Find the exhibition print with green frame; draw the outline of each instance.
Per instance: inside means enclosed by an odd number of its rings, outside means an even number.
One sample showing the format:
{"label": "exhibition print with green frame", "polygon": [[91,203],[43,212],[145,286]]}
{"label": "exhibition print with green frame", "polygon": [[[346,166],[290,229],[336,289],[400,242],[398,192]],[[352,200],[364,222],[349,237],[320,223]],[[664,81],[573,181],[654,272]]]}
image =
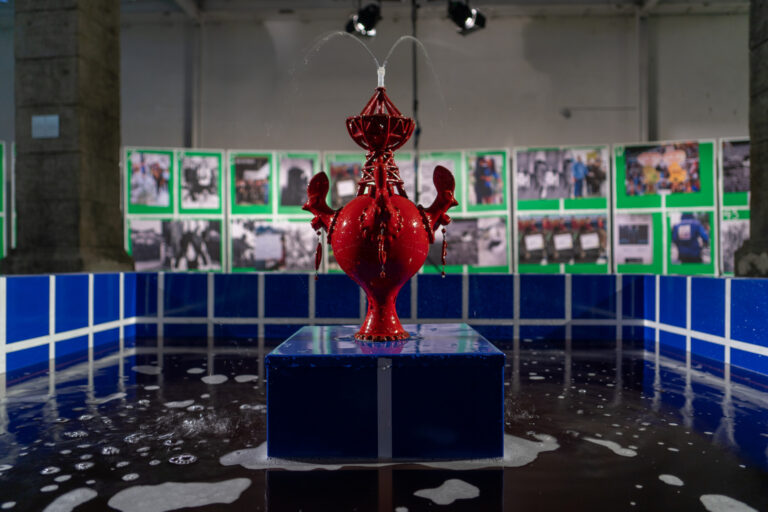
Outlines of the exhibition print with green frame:
{"label": "exhibition print with green frame", "polygon": [[229,209],[232,214],[256,214],[269,215],[274,213],[273,208],[277,204],[275,200],[274,171],[274,153],[270,151],[248,150],[231,150],[228,152],[229,172],[230,204]]}
{"label": "exhibition print with green frame", "polygon": [[128,214],[174,214],[174,186],[175,150],[166,148],[125,148],[123,165],[126,182],[126,202]]}
{"label": "exhibition print with green frame", "polygon": [[222,193],[224,152],[220,150],[184,149],[176,151],[176,165],[178,186],[177,197],[180,214],[185,215],[205,214],[220,215],[223,211]]}

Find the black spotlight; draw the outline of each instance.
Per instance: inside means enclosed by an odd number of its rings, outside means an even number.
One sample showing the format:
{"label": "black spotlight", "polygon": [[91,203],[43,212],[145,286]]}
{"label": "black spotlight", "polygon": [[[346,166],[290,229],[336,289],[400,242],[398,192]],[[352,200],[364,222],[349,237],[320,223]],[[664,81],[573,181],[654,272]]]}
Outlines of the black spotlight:
{"label": "black spotlight", "polygon": [[346,25],[346,31],[350,33],[357,33],[363,36],[372,37],[376,35],[375,24],[381,19],[381,15],[380,5],[372,3],[360,9],[359,9],[357,13],[352,15]]}
{"label": "black spotlight", "polygon": [[462,1],[450,0],[448,7],[448,14],[450,18],[459,28],[459,32],[464,35],[485,27],[486,17],[476,9],[470,7],[468,2]]}

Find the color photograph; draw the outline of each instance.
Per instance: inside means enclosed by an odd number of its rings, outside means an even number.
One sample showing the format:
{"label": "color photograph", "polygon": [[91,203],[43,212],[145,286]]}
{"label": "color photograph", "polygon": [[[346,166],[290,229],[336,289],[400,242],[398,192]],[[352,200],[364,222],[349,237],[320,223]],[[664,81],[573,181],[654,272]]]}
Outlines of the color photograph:
{"label": "color photograph", "polygon": [[270,204],[270,164],[269,159],[265,156],[251,157],[253,156],[236,156],[234,159],[234,168],[235,204],[239,206],[261,206]]}
{"label": "color photograph", "polygon": [[499,154],[479,154],[468,158],[468,165],[469,185],[468,189],[469,199],[469,206],[478,205],[504,205],[504,165],[503,156]]}
{"label": "color photograph", "polygon": [[745,192],[749,191],[750,174],[750,144],[749,140],[744,140],[738,141],[734,140],[732,141],[723,141],[721,146],[722,156],[722,166],[723,192],[727,193],[734,192]]}
{"label": "color photograph", "polygon": [[362,175],[363,160],[359,162],[337,161],[331,161],[329,164],[331,204],[330,205],[334,210],[342,207],[355,197],[357,193],[357,184]]}
{"label": "color photograph", "polygon": [[607,263],[607,216],[603,214],[594,215],[576,215],[560,216],[556,215],[534,216],[518,217],[518,238],[519,264],[583,263]]}
{"label": "color photograph", "polygon": [[419,160],[419,186],[418,203],[425,207],[430,206],[436,197],[437,193],[433,181],[433,175],[434,171],[437,166],[442,166],[452,172],[457,181],[456,186],[460,186],[458,179],[456,167],[456,160],[451,158],[425,158]]}
{"label": "color photograph", "polygon": [[168,207],[170,203],[171,157],[168,153],[145,151],[131,151],[129,160],[130,170],[130,190],[129,199],[131,205],[137,205],[157,207]]}
{"label": "color photograph", "polygon": [[629,147],[625,148],[625,195],[630,196],[637,196],[661,194],[680,194],[695,193],[701,191],[701,183],[699,169],[699,142],[694,142],[675,143]]}
{"label": "color photograph", "polygon": [[614,259],[617,264],[653,264],[654,241],[653,234],[653,220],[651,214],[616,214],[614,218],[614,237],[615,241]]}
{"label": "color photograph", "polygon": [[532,150],[521,150],[516,152],[516,179],[518,200],[599,197],[606,197],[608,186],[609,164],[607,147],[598,146],[589,148],[567,148]]}
{"label": "color photograph", "polygon": [[269,271],[313,271],[317,236],[308,222],[270,222],[247,219],[232,219],[231,224],[231,236],[232,268],[238,270]]}
{"label": "color photograph", "polygon": [[203,209],[217,210],[221,207],[219,184],[221,157],[216,155],[182,155],[180,165],[181,209]]}
{"label": "color photograph", "polygon": [[674,264],[701,263],[711,263],[711,221],[709,212],[674,212],[668,214],[671,228],[669,242],[671,261]]}

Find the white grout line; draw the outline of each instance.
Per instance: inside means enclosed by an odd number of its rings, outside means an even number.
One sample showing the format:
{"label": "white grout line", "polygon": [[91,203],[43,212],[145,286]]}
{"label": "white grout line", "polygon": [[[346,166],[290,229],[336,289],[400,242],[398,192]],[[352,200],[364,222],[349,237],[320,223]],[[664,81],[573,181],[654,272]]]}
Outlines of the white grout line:
{"label": "white grout line", "polygon": [[655,351],[658,355],[659,351],[660,339],[660,332],[658,326],[660,323],[660,276],[656,274],[655,279],[655,305],[654,303],[655,311],[654,315],[655,333]]}
{"label": "white grout line", "polygon": [[461,300],[462,302],[462,322],[467,322],[469,319],[469,273],[463,273],[462,276]]}
{"label": "white grout line", "polygon": [[725,345],[724,350],[724,361],[726,364],[730,364],[731,358],[731,344],[732,346],[731,337],[731,288],[732,282],[731,278],[725,278],[725,290],[724,305],[725,309],[724,324]]}
{"label": "white grout line", "polygon": [[94,335],[93,331],[94,321],[94,289],[95,291],[94,282],[95,277],[92,273],[88,275],[88,326],[89,330],[88,335],[88,349],[92,351],[94,344]]}
{"label": "white grout line", "polygon": [[207,275],[207,335],[209,339],[209,344],[212,344],[214,333],[214,310],[215,292],[214,288],[215,284],[215,278],[213,273],[209,272]]}
{"label": "white grout line", "polygon": [[120,323],[119,326],[119,351],[123,352],[124,348],[124,340],[125,334],[124,323],[125,315],[124,311],[125,301],[124,294],[125,296],[125,273],[120,272],[119,275],[119,314],[118,318]]}
{"label": "white grout line", "polygon": [[686,281],[686,330],[686,366],[690,369],[691,361],[691,321],[692,299],[691,292],[692,282],[690,276],[686,276]]}
{"label": "white grout line", "polygon": [[[108,322],[96,325],[92,328],[85,327],[63,332],[31,338],[6,345],[6,353],[16,352],[22,350],[47,345],[52,341],[54,343],[72,338],[86,336],[90,333],[97,333],[118,328],[125,325],[131,325],[137,323],[137,317],[132,318]],[[140,323],[148,323],[157,322],[156,318],[150,317],[150,321],[141,320]]]}
{"label": "white grout line", "polygon": [[55,328],[55,306],[56,284],[56,275],[49,275],[49,333],[48,337],[49,357],[49,394],[54,397],[55,393],[55,344],[54,340]]}
{"label": "white grout line", "polygon": [[157,330],[158,348],[162,349],[164,342],[164,306],[165,284],[165,272],[158,272],[157,277]]}
{"label": "white grout line", "polygon": [[617,323],[617,327],[616,332],[617,342],[621,342],[623,339],[623,277],[619,274],[614,274],[615,278],[616,315]]}
{"label": "white grout line", "polygon": [[410,281],[411,285],[410,304],[410,321],[415,322],[418,318],[418,273],[412,277]]}
{"label": "white grout line", "polygon": [[6,329],[6,277],[0,277],[0,374],[6,374],[6,338],[7,334]]}
{"label": "white grout line", "polygon": [[572,310],[571,312],[572,304],[572,274],[565,274],[564,298],[565,310],[565,340],[567,341],[572,339]]}
{"label": "white grout line", "polygon": [[316,302],[316,283],[315,276],[311,275],[308,278],[308,321],[309,325],[313,325],[313,321],[311,321],[315,318]]}
{"label": "white grout line", "polygon": [[257,336],[259,340],[263,339],[265,335],[264,323],[263,321],[265,314],[265,277],[264,273],[259,273],[257,280],[257,302],[258,326]]}
{"label": "white grout line", "polygon": [[513,340],[519,340],[520,336],[520,296],[521,298],[520,289],[520,273],[513,275]]}

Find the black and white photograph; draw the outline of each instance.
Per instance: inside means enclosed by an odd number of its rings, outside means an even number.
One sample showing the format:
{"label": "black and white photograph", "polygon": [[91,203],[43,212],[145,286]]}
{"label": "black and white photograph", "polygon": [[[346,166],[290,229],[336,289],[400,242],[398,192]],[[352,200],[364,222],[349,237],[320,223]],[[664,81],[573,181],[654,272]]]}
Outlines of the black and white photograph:
{"label": "black and white photograph", "polygon": [[[484,217],[475,219],[454,219],[446,228],[447,246],[446,265],[467,265],[475,267],[495,267],[508,265],[508,251],[506,217]],[[435,238],[435,242],[431,245],[425,266],[440,270],[442,264],[441,259],[443,237],[439,230]]]}
{"label": "black and white photograph", "polygon": [[340,208],[350,201],[356,196],[357,190],[357,184],[362,176],[362,162],[335,162],[333,161],[329,163],[331,202],[330,206],[335,209]]}
{"label": "black and white photograph", "polygon": [[722,253],[722,262],[723,272],[731,274],[735,272],[735,253],[744,243],[750,237],[749,228],[750,221],[747,219],[731,218],[722,220],[720,230]]}
{"label": "black and white photograph", "polygon": [[137,271],[152,271],[157,270],[180,271],[192,270],[201,271],[221,271],[221,220],[151,220],[135,219],[130,222],[130,233],[132,253],[135,261]]}
{"label": "black and white photograph", "polygon": [[653,218],[651,214],[616,214],[614,218],[614,227],[615,249],[614,258],[617,264],[652,264],[654,248]]}
{"label": "black and white photograph", "polygon": [[750,171],[750,144],[749,140],[731,141],[723,141],[721,150],[722,152],[723,191],[726,193],[733,192],[744,192],[749,191]]}
{"label": "black and white photograph", "polygon": [[416,192],[416,177],[413,158],[398,158],[396,155],[395,162],[398,167],[401,179],[403,180],[404,185],[404,189],[408,197],[412,201],[416,202],[415,190]]}
{"label": "black and white photograph", "polygon": [[257,271],[313,271],[317,241],[317,236],[308,222],[271,222],[247,219],[232,219],[231,224],[231,233],[232,267],[239,270],[246,269]]}
{"label": "black and white photograph", "polygon": [[218,210],[220,206],[220,192],[219,187],[220,165],[221,157],[214,155],[184,155],[181,160],[181,174],[180,178],[181,188],[181,209],[203,209]]}
{"label": "black and white photograph", "polygon": [[237,156],[234,160],[235,174],[234,178],[235,186],[235,204],[239,206],[261,206],[270,204],[270,166],[269,159],[265,157]]}
{"label": "black and white photograph", "polygon": [[569,197],[571,176],[564,164],[562,151],[557,149],[529,151],[518,151],[516,155],[516,170],[517,196],[518,200],[537,199],[556,199]]}
{"label": "black and white photograph", "polygon": [[709,212],[673,212],[669,214],[670,236],[669,241],[670,259],[673,264],[711,263],[711,220]]}
{"label": "black and white photograph", "polygon": [[307,188],[314,171],[316,163],[312,158],[293,158],[284,156],[279,159],[279,181],[280,199],[279,206],[300,207],[307,201]]}
{"label": "black and white photograph", "polygon": [[[436,167],[440,166],[444,167],[453,173],[454,177],[458,178],[455,166],[455,160],[447,158],[445,159],[435,159],[429,158],[419,160],[419,188],[418,203],[425,207],[430,206],[436,197],[437,192],[433,182],[433,174]],[[460,191],[456,190],[454,195],[458,196]],[[456,184],[457,188],[460,186],[458,182]]]}
{"label": "black and white photograph", "polygon": [[607,264],[608,260],[607,216],[603,213],[592,215],[568,215],[522,216],[518,218],[518,236],[519,260],[520,264],[583,263]]}
{"label": "black and white photograph", "polygon": [[170,202],[171,158],[169,154],[144,151],[133,151],[130,155],[130,204],[137,205],[164,207],[169,206]]}

